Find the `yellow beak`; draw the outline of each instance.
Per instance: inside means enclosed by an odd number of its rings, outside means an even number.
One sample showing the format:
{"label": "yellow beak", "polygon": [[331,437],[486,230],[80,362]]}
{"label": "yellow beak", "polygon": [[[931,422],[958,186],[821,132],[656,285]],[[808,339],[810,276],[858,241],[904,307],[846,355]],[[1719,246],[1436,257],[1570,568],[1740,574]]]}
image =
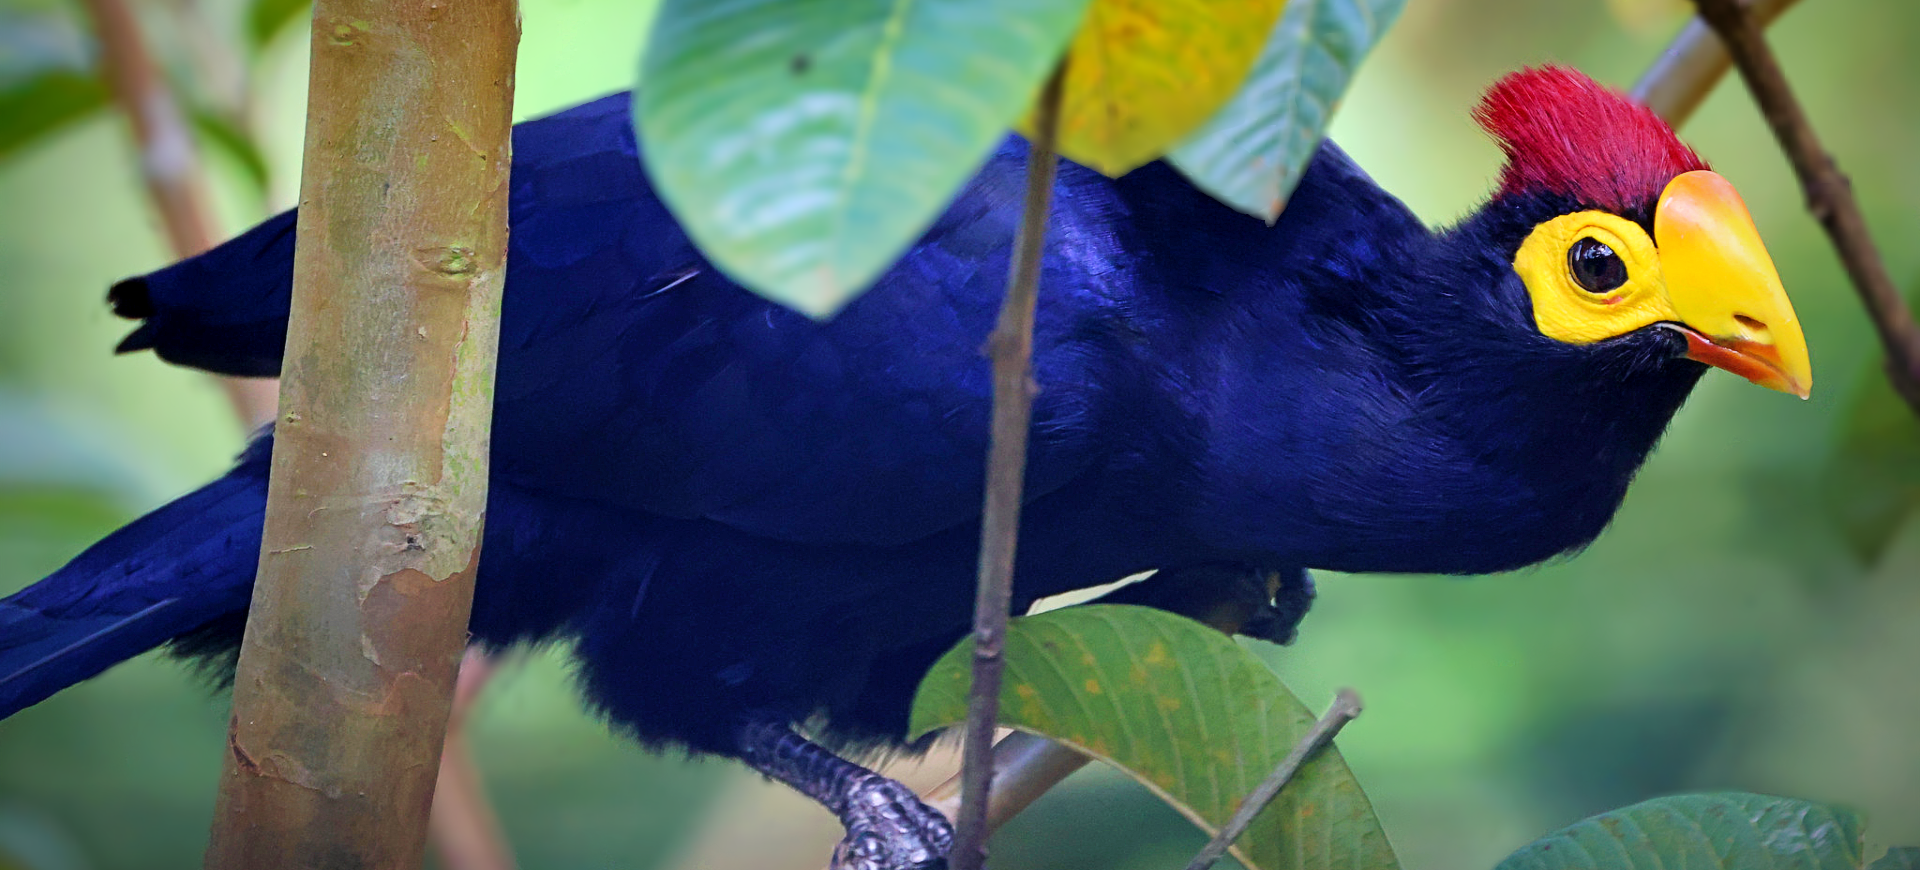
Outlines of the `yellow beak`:
{"label": "yellow beak", "polygon": [[1736,373],[1759,385],[1807,398],[1811,387],[1810,361],[1802,330],[1772,262],[1741,198],[1722,176],[1703,170],[1684,173],[1669,183],[1658,202],[1655,219],[1655,242],[1673,310],[1680,322],[1663,324],[1686,335],[1689,358]]}

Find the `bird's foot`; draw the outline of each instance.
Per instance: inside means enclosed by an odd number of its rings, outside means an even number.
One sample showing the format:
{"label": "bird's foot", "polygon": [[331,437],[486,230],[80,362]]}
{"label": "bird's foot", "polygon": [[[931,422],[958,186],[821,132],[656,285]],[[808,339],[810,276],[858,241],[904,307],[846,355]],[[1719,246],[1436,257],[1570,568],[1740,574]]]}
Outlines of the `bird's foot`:
{"label": "bird's foot", "polygon": [[953,829],[944,815],[923,803],[903,784],[875,773],[850,787],[841,819],[848,833],[834,851],[831,870],[939,870],[946,867],[946,859],[953,842]]}
{"label": "bird's foot", "polygon": [[1180,614],[1230,632],[1285,645],[1295,639],[1299,624],[1311,606],[1315,593],[1310,574],[1304,569],[1265,569],[1233,564],[1204,564],[1161,570],[1143,581],[1116,589],[1093,603],[1141,604]]}
{"label": "bird's foot", "polygon": [[1309,611],[1317,594],[1310,572],[1305,569],[1282,569],[1275,571],[1261,572],[1263,603],[1238,633],[1282,645],[1290,644],[1297,638],[1299,625]]}
{"label": "bird's foot", "polygon": [[841,820],[848,833],[834,851],[831,870],[944,870],[954,837],[950,823],[941,813],[921,802],[907,786],[846,760],[794,733],[787,725],[771,718],[745,722],[736,733],[740,758],[759,772],[785,783],[820,802]]}

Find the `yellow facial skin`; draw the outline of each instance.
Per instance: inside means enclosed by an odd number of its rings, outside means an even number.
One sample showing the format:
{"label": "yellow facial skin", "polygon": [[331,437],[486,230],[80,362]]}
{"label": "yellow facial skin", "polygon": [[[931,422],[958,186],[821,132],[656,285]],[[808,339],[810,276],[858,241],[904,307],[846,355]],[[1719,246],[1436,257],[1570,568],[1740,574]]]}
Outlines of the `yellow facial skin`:
{"label": "yellow facial skin", "polygon": [[[1515,267],[1531,294],[1537,328],[1546,336],[1570,344],[1590,344],[1658,323],[1679,320],[1666,291],[1666,284],[1654,244],[1639,224],[1602,211],[1586,211],[1557,217],[1536,227],[1515,257]],[[1609,246],[1625,264],[1628,278],[1624,285],[1598,295],[1577,284],[1569,266],[1569,251],[1580,238],[1592,238]]]}
{"label": "yellow facial skin", "polygon": [[[1810,363],[1801,328],[1745,206],[1725,179],[1705,170],[1682,174],[1668,184],[1655,211],[1656,244],[1638,224],[1606,212],[1586,211],[1557,217],[1535,227],[1513,261],[1531,296],[1537,329],[1548,337],[1572,344],[1591,344],[1651,326],[1671,328],[1687,337],[1689,357],[1736,373],[1760,385],[1806,397],[1811,387]],[[1595,293],[1578,283],[1568,253],[1583,239],[1592,239],[1612,249],[1627,270],[1622,285]]]}

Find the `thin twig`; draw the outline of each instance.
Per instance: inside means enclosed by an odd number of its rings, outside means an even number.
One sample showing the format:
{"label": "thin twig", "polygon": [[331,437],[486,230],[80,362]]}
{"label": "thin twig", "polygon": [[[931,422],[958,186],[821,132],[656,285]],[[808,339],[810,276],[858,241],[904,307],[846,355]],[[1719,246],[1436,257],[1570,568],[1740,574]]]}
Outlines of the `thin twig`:
{"label": "thin twig", "polygon": [[963,746],[963,795],[950,862],[953,870],[979,870],[984,861],[987,799],[993,771],[992,751],[1003,665],[1002,655],[1009,610],[1034,387],[1030,369],[1037,288],[1056,166],[1055,141],[1065,60],[1043,86],[1035,111],[1035,132],[1028,157],[1022,218],[1010,266],[1006,298],[987,346],[993,369],[993,413],[983,513],[973,636],[975,644],[967,725]]}
{"label": "thin twig", "polygon": [[1757,23],[1736,0],[1695,0],[1701,15],[1721,36],[1766,119],[1798,175],[1811,213],[1827,232],[1865,305],[1888,356],[1887,369],[1894,386],[1916,414],[1920,414],[1920,329],[1878,253],[1848,180],[1821,144]]}
{"label": "thin twig", "polygon": [[[1634,87],[1630,96],[1652,109],[1676,128],[1683,125],[1731,67],[1732,61],[1722,40],[1704,20],[1695,17],[1686,25]],[[1799,0],[1742,0],[1754,21],[1764,29]]]}
{"label": "thin twig", "polygon": [[1269,776],[1252,791],[1216,835],[1207,843],[1187,866],[1185,870],[1207,870],[1220,859],[1266,806],[1274,800],[1310,757],[1328,745],[1345,726],[1360,714],[1362,707],[1359,696],[1352,689],[1342,688],[1337,694],[1331,706]]}

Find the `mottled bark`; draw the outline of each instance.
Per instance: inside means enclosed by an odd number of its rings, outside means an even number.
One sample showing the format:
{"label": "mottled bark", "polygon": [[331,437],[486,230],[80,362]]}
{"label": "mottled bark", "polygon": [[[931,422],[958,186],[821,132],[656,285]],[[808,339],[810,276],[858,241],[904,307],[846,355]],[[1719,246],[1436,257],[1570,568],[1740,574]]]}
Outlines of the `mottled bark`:
{"label": "mottled bark", "polygon": [[504,275],[511,105],[518,20],[513,0],[371,2],[367,0],[320,0],[315,7],[311,85],[293,299],[261,562],[234,691],[234,713],[207,866],[211,868],[400,868],[421,864],[439,755],[466,633],[483,518],[499,295]]}

